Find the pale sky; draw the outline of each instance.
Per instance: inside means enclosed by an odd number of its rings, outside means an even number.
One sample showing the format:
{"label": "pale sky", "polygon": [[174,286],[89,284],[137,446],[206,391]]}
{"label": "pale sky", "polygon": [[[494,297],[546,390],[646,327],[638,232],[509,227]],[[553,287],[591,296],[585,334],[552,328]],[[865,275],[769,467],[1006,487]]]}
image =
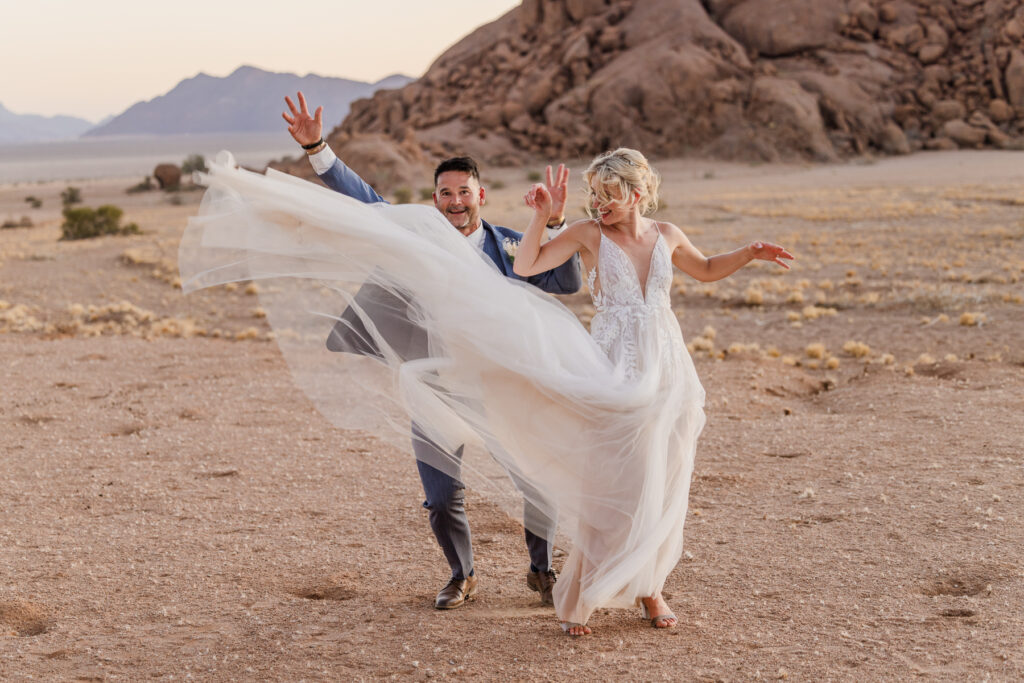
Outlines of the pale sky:
{"label": "pale sky", "polygon": [[179,82],[200,72],[223,77],[245,64],[270,71],[325,75],[373,82],[396,72],[418,77],[447,48],[479,26],[493,20],[519,4],[521,0],[307,0],[267,3],[256,0],[174,0],[167,2],[148,0],[0,0],[0,103],[17,114],[67,114],[95,121],[166,92]]}

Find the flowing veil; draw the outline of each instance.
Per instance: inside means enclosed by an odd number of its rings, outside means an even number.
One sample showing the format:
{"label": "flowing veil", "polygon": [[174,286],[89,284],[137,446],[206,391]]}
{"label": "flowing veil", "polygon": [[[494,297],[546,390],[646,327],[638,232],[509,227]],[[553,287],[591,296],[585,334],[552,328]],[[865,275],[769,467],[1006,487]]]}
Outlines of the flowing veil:
{"label": "flowing veil", "polygon": [[[450,455],[462,447],[462,479],[511,510],[519,496],[508,475],[519,482],[519,491],[580,545],[579,521],[584,515],[593,531],[595,509],[610,526],[598,546],[624,533],[622,554],[671,545],[677,561],[681,546],[681,520],[677,540],[637,505],[636,496],[653,476],[680,477],[689,485],[690,465],[658,474],[657,467],[640,477],[636,453],[663,452],[674,437],[690,452],[703,423],[703,390],[696,381],[667,386],[656,372],[632,378],[601,349],[569,310],[553,297],[503,275],[432,207],[362,203],[305,181],[269,169],[265,176],[238,168],[224,152],[199,181],[208,187],[197,216],[191,219],[181,242],[179,260],[184,292],[242,280],[261,280],[260,297],[274,334],[295,379],[325,417],[340,428],[365,430],[408,450],[411,421],[447,453],[435,453],[428,464],[454,475],[458,469]],[[385,330],[395,315],[411,319],[425,336],[425,350],[413,357]],[[339,353],[328,350],[329,338],[338,325],[358,333],[374,354]],[[608,604],[623,588],[625,569],[603,583],[594,600]],[[358,292],[370,285],[383,294],[374,306],[364,305]],[[551,535],[540,520],[525,519],[526,526],[539,535]],[[674,516],[685,515],[685,490],[682,506],[666,507]],[[654,339],[648,356],[662,358]],[[629,567],[646,559],[621,557]]]}

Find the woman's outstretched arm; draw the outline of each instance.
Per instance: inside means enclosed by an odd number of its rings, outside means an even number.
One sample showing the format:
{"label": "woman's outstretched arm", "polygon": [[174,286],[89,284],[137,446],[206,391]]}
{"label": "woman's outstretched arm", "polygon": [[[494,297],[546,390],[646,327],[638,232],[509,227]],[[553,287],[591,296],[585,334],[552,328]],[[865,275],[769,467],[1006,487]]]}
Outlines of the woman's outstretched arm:
{"label": "woman's outstretched arm", "polygon": [[789,270],[789,266],[783,259],[793,260],[795,257],[781,246],[761,241],[757,241],[735,250],[707,258],[696,248],[679,228],[672,224],[671,228],[677,241],[677,245],[672,256],[673,265],[699,281],[708,282],[720,280],[730,275],[754,260],[763,260],[772,261]]}
{"label": "woman's outstretched arm", "polygon": [[521,277],[531,276],[554,268],[567,261],[583,247],[579,237],[585,225],[585,221],[579,221],[568,227],[548,242],[541,246],[541,238],[549,218],[552,205],[552,198],[546,187],[541,184],[535,184],[526,196],[526,204],[535,210],[534,216],[519,245],[513,265],[514,272]]}

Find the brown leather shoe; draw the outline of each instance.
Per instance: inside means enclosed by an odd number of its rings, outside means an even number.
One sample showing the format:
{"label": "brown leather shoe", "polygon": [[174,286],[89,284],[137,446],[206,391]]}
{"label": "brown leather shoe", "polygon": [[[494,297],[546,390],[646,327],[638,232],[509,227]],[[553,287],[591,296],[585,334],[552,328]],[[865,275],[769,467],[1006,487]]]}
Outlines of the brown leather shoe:
{"label": "brown leather shoe", "polygon": [[553,605],[553,597],[552,592],[557,579],[556,573],[551,569],[541,572],[528,572],[527,577],[527,584],[530,589],[540,593],[541,601],[543,605]]}
{"label": "brown leather shoe", "polygon": [[438,594],[435,601],[435,609],[453,609],[460,606],[474,595],[477,589],[478,579],[474,576],[470,576],[465,579],[458,579],[452,578],[449,582]]}

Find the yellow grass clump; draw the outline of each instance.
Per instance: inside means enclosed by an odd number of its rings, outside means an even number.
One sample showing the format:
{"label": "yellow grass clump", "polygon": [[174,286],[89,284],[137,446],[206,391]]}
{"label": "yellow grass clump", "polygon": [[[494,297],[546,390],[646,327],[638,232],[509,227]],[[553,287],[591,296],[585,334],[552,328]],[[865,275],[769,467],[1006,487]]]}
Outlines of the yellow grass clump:
{"label": "yellow grass clump", "polygon": [[917,365],[932,365],[937,362],[934,357],[927,353],[921,353],[917,359],[914,364]]}
{"label": "yellow grass clump", "polygon": [[92,305],[72,304],[67,309],[71,321],[65,321],[47,327],[49,332],[75,336],[94,337],[105,335],[125,335],[150,339],[157,337],[176,337],[187,338],[207,335],[207,331],[190,318],[160,317],[151,311],[139,307],[126,300],[118,303],[101,306]]}
{"label": "yellow grass clump", "polygon": [[868,305],[872,305],[876,304],[880,301],[881,297],[881,292],[869,292],[858,297],[857,302],[863,304]]}
{"label": "yellow grass clump", "polygon": [[[710,325],[706,325],[700,336],[689,343],[687,347],[691,353],[695,353],[699,351],[707,352],[709,356],[715,357],[714,346],[714,340],[717,334],[715,328]],[[725,354],[720,354],[723,359]]]}
{"label": "yellow grass clump", "polygon": [[827,350],[825,344],[819,342],[810,344],[805,349],[805,353],[809,358],[818,359],[824,359],[827,355]]}
{"label": "yellow grass clump", "polygon": [[895,363],[895,358],[893,354],[887,353],[880,356],[880,362],[885,365],[891,365]]}
{"label": "yellow grass clump", "polygon": [[177,274],[177,265],[173,260],[163,257],[158,248],[150,246],[144,247],[134,247],[124,250],[121,255],[121,259],[126,265],[152,266],[151,276],[155,279],[160,280],[180,289],[181,285],[180,278]]}
{"label": "yellow grass clump", "polygon": [[986,320],[985,314],[978,312],[963,312],[959,319],[959,324],[962,326],[976,326],[982,323]]}
{"label": "yellow grass clump", "polygon": [[34,316],[37,311],[24,304],[12,305],[3,300],[0,310],[0,333],[11,332],[36,332],[45,330],[45,323]]}
{"label": "yellow grass clump", "polygon": [[259,293],[260,289],[259,285],[254,282],[250,282],[245,288],[244,292],[248,295],[255,295]]}
{"label": "yellow grass clump", "polygon": [[839,367],[840,363],[839,359],[833,356],[834,357],[829,357],[825,363],[825,367],[828,369],[836,369]]}
{"label": "yellow grass clump", "polygon": [[691,354],[702,351],[708,352],[709,354],[713,351],[714,347],[713,341],[704,337],[698,337],[687,344],[687,347]]}
{"label": "yellow grass clump", "polygon": [[759,353],[761,349],[759,344],[757,342],[746,344],[738,342],[733,342],[727,349],[727,355],[736,355],[748,353]]}
{"label": "yellow grass clump", "polygon": [[744,294],[745,303],[749,305],[762,305],[764,302],[764,291],[758,287],[751,286],[747,288]]}
{"label": "yellow grass clump", "polygon": [[814,320],[820,317],[833,317],[837,315],[836,309],[827,307],[820,307],[811,305],[803,308],[802,313],[803,317],[809,320]]}
{"label": "yellow grass clump", "polygon": [[861,358],[869,355],[871,351],[869,346],[862,342],[850,340],[850,341],[845,342],[842,348],[844,352],[856,358]]}

